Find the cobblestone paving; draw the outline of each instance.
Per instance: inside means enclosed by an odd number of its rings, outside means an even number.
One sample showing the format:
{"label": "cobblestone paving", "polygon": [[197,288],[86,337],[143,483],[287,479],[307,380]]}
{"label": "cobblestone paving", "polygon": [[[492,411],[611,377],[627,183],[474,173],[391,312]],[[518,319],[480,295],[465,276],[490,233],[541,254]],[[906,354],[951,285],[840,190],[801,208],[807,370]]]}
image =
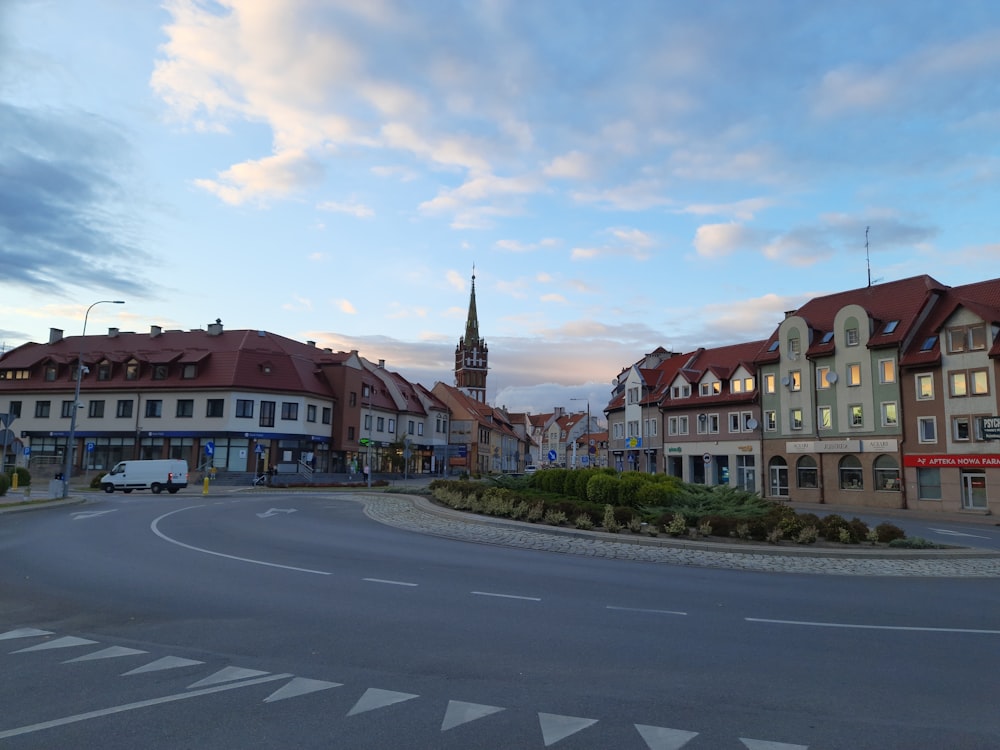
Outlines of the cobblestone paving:
{"label": "cobblestone paving", "polygon": [[977,551],[914,551],[886,553],[874,550],[809,554],[793,548],[758,547],[736,550],[731,548],[716,550],[678,540],[621,536],[571,530],[560,532],[524,523],[472,517],[435,506],[424,498],[401,495],[364,495],[365,513],[375,521],[411,531],[472,542],[584,556],[667,564],[766,572],[899,577],[950,577],[971,578],[1000,577],[1000,554]]}

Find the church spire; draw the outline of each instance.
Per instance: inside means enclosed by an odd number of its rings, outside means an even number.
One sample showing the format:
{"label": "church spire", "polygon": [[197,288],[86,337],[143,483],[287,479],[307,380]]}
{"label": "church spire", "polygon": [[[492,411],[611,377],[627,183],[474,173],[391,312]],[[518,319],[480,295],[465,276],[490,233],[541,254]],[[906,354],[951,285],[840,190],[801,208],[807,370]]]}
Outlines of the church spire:
{"label": "church spire", "polygon": [[471,291],[470,300],[465,332],[465,342],[469,345],[476,344],[479,340],[479,331],[475,292],[475,267],[473,264],[473,271],[471,279]]}
{"label": "church spire", "polygon": [[472,282],[468,315],[464,337],[461,338],[455,352],[455,383],[458,388],[477,401],[486,404],[486,379],[488,372],[488,349],[485,341],[480,338],[475,293],[475,267],[473,266]]}

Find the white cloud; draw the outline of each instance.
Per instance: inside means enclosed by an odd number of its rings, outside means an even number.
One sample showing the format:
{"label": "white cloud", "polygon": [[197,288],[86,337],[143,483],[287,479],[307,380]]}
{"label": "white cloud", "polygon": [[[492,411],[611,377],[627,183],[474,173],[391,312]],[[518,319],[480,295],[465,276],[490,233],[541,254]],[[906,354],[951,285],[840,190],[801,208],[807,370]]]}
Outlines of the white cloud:
{"label": "white cloud", "polygon": [[370,207],[353,200],[346,202],[326,201],[318,204],[317,208],[324,211],[349,214],[361,219],[367,219],[375,217],[375,211]]}
{"label": "white cloud", "polygon": [[542,171],[546,176],[559,179],[571,179],[580,180],[589,178],[592,174],[593,168],[589,157],[578,150],[557,156],[548,163]]}
{"label": "white cloud", "polygon": [[678,213],[700,216],[714,215],[731,217],[742,222],[752,220],[757,213],[776,204],[775,199],[760,197],[758,198],[746,199],[730,203],[712,204],[692,204],[678,210]]}
{"label": "white cloud", "polygon": [[755,241],[754,234],[743,224],[732,222],[723,224],[708,224],[700,226],[696,231],[693,244],[698,255],[709,259],[725,257],[742,249],[748,249],[748,245],[752,245]]}
{"label": "white cloud", "polygon": [[234,165],[219,174],[217,180],[201,179],[194,180],[196,185],[216,195],[226,203],[237,206],[249,200],[287,196],[307,186],[320,184],[323,174],[323,167],[302,151],[286,151],[270,157]]}
{"label": "white cloud", "polygon": [[353,315],[358,313],[354,305],[347,299],[334,300],[334,304],[338,310],[346,314]]}

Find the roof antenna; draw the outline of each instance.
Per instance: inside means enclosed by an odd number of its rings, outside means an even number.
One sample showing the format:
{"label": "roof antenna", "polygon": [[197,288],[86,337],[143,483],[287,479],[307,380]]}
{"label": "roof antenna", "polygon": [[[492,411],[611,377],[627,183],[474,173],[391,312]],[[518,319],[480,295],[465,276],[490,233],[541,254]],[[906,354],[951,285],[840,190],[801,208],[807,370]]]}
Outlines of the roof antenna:
{"label": "roof antenna", "polygon": [[866,240],[865,239],[866,256],[868,287],[871,287],[872,283],[871,274],[871,269],[869,249],[869,231],[870,227],[866,225],[866,230],[865,234]]}

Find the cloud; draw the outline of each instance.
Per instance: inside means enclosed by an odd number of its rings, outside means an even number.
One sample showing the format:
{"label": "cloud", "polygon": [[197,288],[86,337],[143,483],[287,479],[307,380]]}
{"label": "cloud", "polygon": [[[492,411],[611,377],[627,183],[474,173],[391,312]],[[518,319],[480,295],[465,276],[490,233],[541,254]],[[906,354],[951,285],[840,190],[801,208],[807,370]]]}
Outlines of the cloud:
{"label": "cloud", "polygon": [[367,219],[375,217],[375,210],[352,199],[347,202],[324,201],[317,206],[320,210],[341,213],[345,213],[361,219]]}
{"label": "cloud", "polygon": [[606,234],[610,235],[614,241],[600,246],[580,247],[572,248],[570,256],[573,261],[591,260],[601,257],[630,257],[636,260],[645,261],[652,257],[651,250],[657,246],[657,240],[647,233],[634,228],[620,227],[615,227],[605,230]]}
{"label": "cloud", "polygon": [[453,288],[459,291],[466,291],[466,277],[454,270],[449,270],[446,274],[446,282]]}
{"label": "cloud", "polygon": [[68,110],[32,110],[0,102],[0,249],[0,263],[5,283],[48,293],[63,293],[74,287],[109,290],[125,294],[147,293],[149,286],[141,269],[150,265],[150,258],[141,248],[141,234],[123,207],[142,201],[141,194],[128,175],[132,156],[131,145],[107,122],[83,112]]}
{"label": "cloud", "polygon": [[355,315],[357,311],[354,305],[348,299],[340,299],[338,300],[334,300],[334,304],[337,309],[346,314]]}
{"label": "cloud", "polygon": [[757,213],[776,204],[776,199],[760,197],[758,198],[746,199],[730,203],[714,204],[692,204],[678,210],[677,213],[701,216],[707,216],[711,215],[728,216],[742,222],[752,220]]}
{"label": "cloud", "polygon": [[547,249],[557,247],[561,244],[559,239],[552,238],[546,238],[534,243],[527,243],[516,240],[504,239],[496,241],[495,245],[499,249],[515,253],[523,253],[532,252],[543,249]]}
{"label": "cloud", "polygon": [[263,200],[270,197],[285,197],[307,187],[320,185],[324,174],[323,166],[302,151],[284,151],[273,156],[237,164],[220,173],[217,180],[197,179],[194,184],[214,194],[229,205],[239,205],[249,200]]}
{"label": "cloud", "polygon": [[579,151],[574,151],[555,157],[544,167],[543,172],[546,176],[561,179],[568,179],[583,180],[592,176],[593,168],[588,156]]}
{"label": "cloud", "polygon": [[704,258],[712,259],[724,257],[744,249],[749,249],[758,242],[755,233],[744,225],[736,222],[721,224],[708,224],[700,226],[696,231],[693,244],[698,255]]}

